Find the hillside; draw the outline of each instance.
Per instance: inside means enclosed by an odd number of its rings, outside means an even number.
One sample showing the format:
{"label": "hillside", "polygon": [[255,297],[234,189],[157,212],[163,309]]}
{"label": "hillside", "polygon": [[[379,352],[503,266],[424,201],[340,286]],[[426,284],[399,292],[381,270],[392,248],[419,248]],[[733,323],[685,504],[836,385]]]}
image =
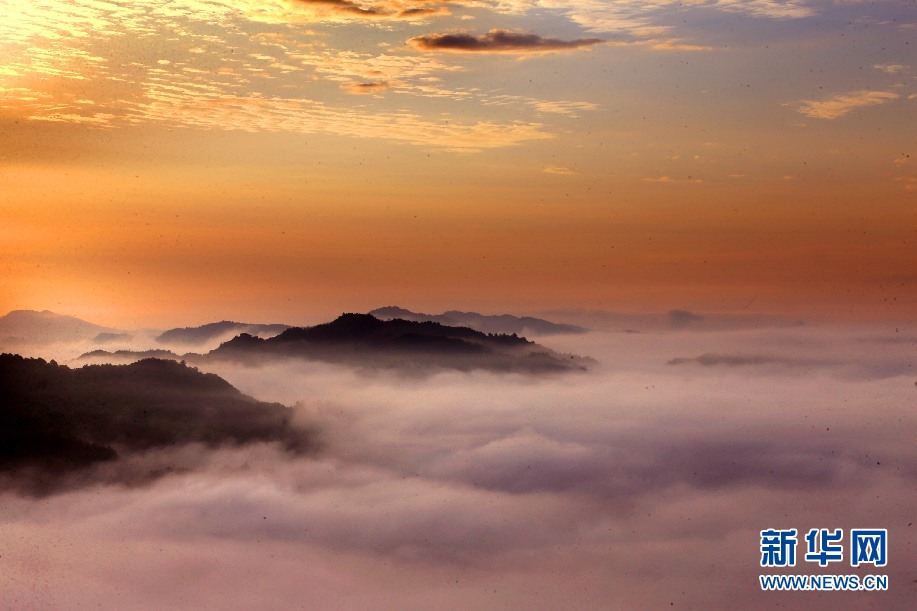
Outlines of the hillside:
{"label": "hillside", "polygon": [[[260,402],[241,393],[221,378],[172,361],[148,359],[129,365],[94,365],[73,369],[40,359],[27,359],[17,355],[3,354],[0,358],[0,474],[13,475],[15,483],[39,492],[54,488],[68,473],[140,451],[197,443],[213,446],[277,440],[290,450],[303,450],[309,445],[306,434],[291,427],[292,410],[280,404]],[[18,473],[32,473],[26,478],[14,476]]]}
{"label": "hillside", "polygon": [[435,322],[449,326],[463,326],[486,333],[508,333],[542,335],[584,333],[589,330],[576,325],[556,323],[547,320],[525,316],[517,316],[508,314],[496,315],[485,315],[475,312],[464,312],[456,310],[452,310],[436,315],[418,313],[395,306],[390,306],[372,310],[369,314],[383,320],[401,319],[418,322]]}
{"label": "hillside", "polygon": [[160,334],[156,339],[159,343],[198,345],[214,340],[244,333],[257,336],[263,336],[267,337],[276,335],[289,328],[289,325],[277,324],[256,324],[227,321],[209,323],[202,326],[170,329]]}
{"label": "hillside", "polygon": [[262,339],[244,333],[207,354],[204,358],[231,360],[255,364],[267,358],[292,357],[343,363],[372,368],[393,368],[411,371],[427,371],[440,368],[465,370],[483,369],[492,371],[534,373],[584,370],[592,359],[559,354],[515,334],[488,334],[465,327],[453,327],[434,322],[420,322],[397,319],[384,321],[368,314],[343,314],[334,321],[308,328],[290,328],[274,338]]}
{"label": "hillside", "polygon": [[0,318],[0,346],[12,346],[25,343],[34,345],[58,342],[68,342],[93,339],[101,335],[104,338],[118,331],[94,324],[72,316],[63,315],[48,311],[15,310]]}

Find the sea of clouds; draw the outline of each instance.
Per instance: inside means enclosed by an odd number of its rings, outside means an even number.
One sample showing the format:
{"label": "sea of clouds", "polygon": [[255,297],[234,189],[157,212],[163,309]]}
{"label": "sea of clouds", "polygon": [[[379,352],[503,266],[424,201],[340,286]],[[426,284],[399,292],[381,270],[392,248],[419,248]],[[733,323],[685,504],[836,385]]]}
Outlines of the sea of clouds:
{"label": "sea of clouds", "polygon": [[[423,377],[293,360],[262,368],[227,364],[207,366],[251,397],[295,406],[297,424],[316,432],[314,452],[295,456],[270,443],[212,449],[193,444],[132,455],[113,465],[98,483],[39,498],[8,491],[0,495],[0,604],[13,607],[194,608],[450,609],[485,608],[906,608],[917,594],[914,513],[917,506],[917,373],[914,368],[917,335],[896,325],[822,325],[700,330],[662,328],[633,333],[609,331],[545,338],[542,343],[559,351],[593,356],[600,364],[591,372],[546,376],[443,372]],[[822,569],[799,558],[796,569],[761,569],[760,531],[769,528],[888,528],[888,567],[850,567],[846,561]],[[888,574],[889,592],[762,593],[758,574]],[[167,475],[146,480],[135,473],[167,468]]]}

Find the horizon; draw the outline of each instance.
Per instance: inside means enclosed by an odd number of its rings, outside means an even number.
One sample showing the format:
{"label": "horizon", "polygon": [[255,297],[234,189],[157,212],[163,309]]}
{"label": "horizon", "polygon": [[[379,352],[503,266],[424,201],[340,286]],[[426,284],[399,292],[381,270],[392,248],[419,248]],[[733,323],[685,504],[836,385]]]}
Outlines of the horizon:
{"label": "horizon", "polygon": [[185,328],[195,328],[206,325],[227,322],[243,324],[264,325],[278,324],[293,327],[305,327],[326,323],[348,314],[369,314],[375,316],[373,312],[388,308],[402,309],[416,315],[440,316],[451,313],[479,315],[485,317],[511,316],[517,318],[533,318],[547,322],[582,326],[588,332],[602,329],[588,327],[590,317],[629,317],[646,319],[666,319],[678,314],[696,316],[698,321],[724,319],[770,324],[820,326],[843,326],[851,323],[883,326],[896,323],[905,330],[912,321],[877,320],[807,319],[778,314],[769,314],[753,311],[725,312],[709,311],[694,311],[678,308],[656,311],[633,311],[580,308],[560,309],[556,308],[539,311],[511,311],[501,310],[485,311],[455,308],[428,311],[390,304],[358,311],[343,309],[323,317],[321,313],[302,315],[297,321],[268,316],[262,319],[252,319],[236,316],[208,318],[199,315],[190,321],[172,316],[168,318],[158,318],[162,324],[120,324],[101,319],[85,318],[72,313],[43,309],[14,309],[0,315],[0,319],[19,313],[50,315],[67,318],[116,331],[147,330],[162,330]]}

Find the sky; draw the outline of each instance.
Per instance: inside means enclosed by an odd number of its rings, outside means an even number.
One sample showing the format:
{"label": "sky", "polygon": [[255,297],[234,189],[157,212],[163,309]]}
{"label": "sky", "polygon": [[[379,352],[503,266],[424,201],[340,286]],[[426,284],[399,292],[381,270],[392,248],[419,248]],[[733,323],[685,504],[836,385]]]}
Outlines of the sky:
{"label": "sky", "polygon": [[221,318],[300,324],[390,304],[427,312],[463,307],[487,312],[565,310],[756,312],[832,320],[914,320],[916,268],[917,23],[913,2],[840,0],[621,0],[376,0],[4,1],[0,7],[0,310],[48,309],[115,326],[198,324]]}

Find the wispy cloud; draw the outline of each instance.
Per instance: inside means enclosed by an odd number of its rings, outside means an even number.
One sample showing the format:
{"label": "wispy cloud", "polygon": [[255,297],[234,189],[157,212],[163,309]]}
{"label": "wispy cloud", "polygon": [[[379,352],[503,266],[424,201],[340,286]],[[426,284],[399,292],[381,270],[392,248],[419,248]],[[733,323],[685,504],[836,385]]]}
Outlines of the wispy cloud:
{"label": "wispy cloud", "polygon": [[906,66],[899,64],[875,64],[872,68],[879,70],[888,74],[897,74],[905,70]]}
{"label": "wispy cloud", "polygon": [[859,90],[833,96],[825,100],[805,100],[801,101],[798,108],[799,112],[812,118],[828,120],[837,119],[857,109],[884,104],[897,99],[901,96],[895,92],[887,91]]}
{"label": "wispy cloud", "polygon": [[532,103],[538,111],[542,113],[550,113],[559,114],[576,117],[579,111],[590,111],[599,109],[599,105],[590,102],[572,101],[536,101]]}
{"label": "wispy cloud", "polygon": [[304,11],[313,16],[319,18],[339,17],[345,19],[397,19],[414,20],[439,15],[450,15],[448,8],[441,6],[429,6],[438,3],[434,2],[404,2],[397,0],[379,0],[368,2],[356,2],[349,0],[290,0],[289,4],[296,10]]}
{"label": "wispy cloud", "polygon": [[294,0],[290,3],[295,7],[301,6],[340,14],[370,17],[385,15],[386,11],[380,8],[378,4],[368,4],[364,5],[348,0]]}
{"label": "wispy cloud", "polygon": [[154,102],[137,107],[137,112],[147,121],[155,121],[178,127],[259,132],[327,133],[356,137],[375,137],[450,150],[468,152],[515,145],[528,141],[553,138],[552,134],[542,129],[542,124],[521,122],[501,123],[482,121],[465,123],[434,121],[412,113],[369,113],[347,108],[336,108],[312,100],[259,96],[217,96],[206,98],[150,91],[149,96]]}
{"label": "wispy cloud", "polygon": [[[424,97],[463,99],[471,95],[470,91],[446,87],[441,84],[442,76],[450,73],[463,71],[462,67],[445,64],[430,56],[424,55],[398,55],[390,53],[374,54],[323,48],[295,48],[295,42],[289,41],[279,48],[285,53],[284,59],[312,70],[322,78],[347,85],[357,82],[386,83],[389,88],[398,92]],[[264,44],[278,44],[276,37]]]}
{"label": "wispy cloud", "polygon": [[559,175],[577,175],[578,173],[574,171],[569,168],[561,166],[546,166],[541,170],[545,173]]}
{"label": "wispy cloud", "polygon": [[[0,35],[10,52],[0,59],[0,108],[25,120],[100,128],[121,128],[151,122],[196,129],[339,134],[362,138],[381,138],[458,151],[482,150],[553,137],[550,129],[538,120],[535,98],[520,98],[510,101],[529,117],[510,120],[488,110],[496,94],[483,89],[450,85],[443,77],[465,70],[429,54],[402,47],[381,53],[337,48],[316,32],[302,30],[302,24],[332,19],[335,14],[345,19],[406,18],[444,9],[442,2],[329,0],[253,1],[189,0],[164,7],[146,0],[127,5],[98,3],[27,4],[15,17],[0,23]],[[475,99],[477,112],[461,122],[443,120],[443,115],[421,106],[398,112],[353,107],[341,94],[379,94],[385,91],[415,98],[435,98],[445,102]],[[545,50],[587,44],[581,41],[560,41],[511,33],[482,40],[521,48],[537,43]],[[556,107],[554,113],[568,114],[590,106],[573,103],[565,108]],[[137,43],[125,48],[111,46],[128,37]],[[258,23],[254,30],[243,29],[246,21]],[[157,36],[164,31],[179,34],[170,38]]]}
{"label": "wispy cloud", "polygon": [[647,177],[643,179],[646,182],[663,183],[667,184],[678,183],[702,183],[703,180],[689,176],[686,178],[676,178],[666,175],[658,177]]}
{"label": "wispy cloud", "polygon": [[776,19],[798,19],[812,16],[816,14],[816,10],[808,0],[715,0],[703,2],[704,5],[729,11],[744,13],[758,17]]}
{"label": "wispy cloud", "polygon": [[679,39],[663,39],[659,40],[651,39],[645,42],[648,48],[659,51],[710,51],[714,49],[713,47],[706,45],[694,44],[683,41]]}
{"label": "wispy cloud", "polygon": [[341,22],[403,20],[413,21],[450,13],[448,9],[435,0],[429,2],[406,0],[246,0],[240,2],[231,2],[223,0],[212,0],[208,2],[191,0],[193,4],[215,5],[204,10],[215,10],[222,13],[231,12],[238,12],[251,21],[274,24],[295,23],[313,23],[318,21]]}
{"label": "wispy cloud", "polygon": [[626,34],[638,38],[654,38],[664,35],[672,29],[674,23],[673,14],[687,10],[715,10],[771,19],[796,19],[816,15],[816,10],[805,0],[694,0],[687,2],[676,0],[623,0],[612,2],[601,0],[536,0],[532,2],[525,0],[517,0],[517,6],[527,5],[553,9],[564,12],[570,20],[593,32]]}

